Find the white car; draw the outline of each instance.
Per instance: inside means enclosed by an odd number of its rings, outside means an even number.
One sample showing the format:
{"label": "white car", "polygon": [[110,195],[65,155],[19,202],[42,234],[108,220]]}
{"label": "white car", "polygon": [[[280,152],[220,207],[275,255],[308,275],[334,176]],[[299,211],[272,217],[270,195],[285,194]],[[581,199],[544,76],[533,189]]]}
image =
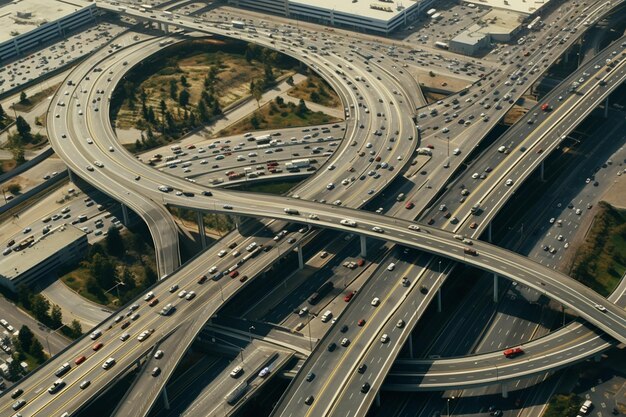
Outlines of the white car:
{"label": "white car", "polygon": [[410,225],[407,227],[411,230],[419,231],[420,229],[421,228],[417,225],[412,225],[414,224]]}
{"label": "white car", "polygon": [[512,183],[514,183],[512,179],[507,179],[505,183],[506,186],[510,186],[514,184]]}
{"label": "white car", "polygon": [[378,233],[384,233],[384,230],[382,228],[375,226],[371,229],[374,231]]}
{"label": "white car", "polygon": [[387,334],[383,334],[381,337],[381,342],[383,343],[387,343],[390,339],[388,335]]}
{"label": "white car", "polygon": [[388,271],[393,271],[395,268],[395,263],[390,263],[387,268]]}
{"label": "white car", "polygon": [[376,297],[372,299],[371,304],[373,306],[378,306],[380,303],[380,299],[377,297]]}
{"label": "white car", "polygon": [[226,250],[222,250],[218,253],[218,257],[222,258],[223,257],[227,254],[227,251]]}
{"label": "white car", "polygon": [[356,227],[357,225],[357,224],[354,220],[348,219],[342,219],[340,222],[340,224],[345,225],[343,226]]}
{"label": "white car", "polygon": [[602,312],[607,312],[607,309],[602,305],[598,304],[597,303],[594,307],[598,310]]}

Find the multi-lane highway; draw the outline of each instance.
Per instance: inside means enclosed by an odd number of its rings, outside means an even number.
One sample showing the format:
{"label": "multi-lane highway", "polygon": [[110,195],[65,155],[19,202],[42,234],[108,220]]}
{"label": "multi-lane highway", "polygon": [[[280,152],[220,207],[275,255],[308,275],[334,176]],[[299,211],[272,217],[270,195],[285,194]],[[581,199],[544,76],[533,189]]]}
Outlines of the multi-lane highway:
{"label": "multi-lane highway", "polygon": [[[352,82],[346,85],[329,70],[331,56],[321,56],[310,64],[319,72],[330,79],[346,101],[359,104],[349,111],[350,121],[346,134],[348,141],[329,162],[338,167],[354,169],[355,179],[343,187],[325,185],[336,181],[336,173],[326,168],[316,178],[317,187],[307,187],[297,194],[300,198],[262,196],[213,190],[213,197],[202,196],[205,189],[196,184],[162,175],[144,166],[125,153],[116,142],[107,119],[108,107],[104,102],[101,112],[79,115],[69,103],[60,118],[48,117],[52,142],[73,171],[138,212],[150,226],[158,251],[168,250],[173,253],[174,245],[165,240],[172,236],[162,219],[169,218],[162,204],[257,217],[280,219],[374,236],[469,263],[521,282],[545,292],[567,305],[587,319],[620,340],[625,338],[623,312],[586,288],[563,276],[511,253],[479,242],[473,244],[479,256],[464,255],[466,245],[453,238],[451,233],[423,228],[418,233],[407,228],[414,223],[303,200],[312,199],[336,202],[357,207],[379,193],[410,158],[413,151],[393,144],[401,141],[406,145],[415,146],[417,135],[407,114],[411,114],[415,105],[407,103],[407,94],[391,94],[388,89],[397,83],[382,72],[380,83],[372,79],[369,86],[355,90],[346,86],[355,84],[356,79],[344,75],[343,80]],[[109,331],[102,337],[107,341],[106,348],[94,354],[94,361],[118,350],[122,355],[118,365],[105,373],[98,365],[76,369],[71,372],[72,385],[55,396],[55,402],[38,396],[26,406],[40,407],[40,413],[77,409],[86,402],[75,388],[79,378],[94,375],[99,389],[103,389],[109,379],[105,375],[133,364],[143,344],[115,342],[119,332]],[[107,65],[113,73],[113,80],[99,93],[98,82],[105,84],[100,76],[89,82],[83,79],[93,66],[83,65],[71,75],[78,87],[73,89],[78,97],[87,94],[87,100],[98,94],[106,94],[124,74],[122,59],[134,60],[139,52],[129,50],[127,55],[114,56]],[[188,286],[217,259],[216,251],[205,259],[195,261],[177,275]],[[374,155],[395,168],[395,173],[384,169],[378,186],[370,189],[364,180],[356,180],[367,174],[376,163]],[[377,138],[375,147],[359,141],[359,124],[367,123],[366,133],[379,129],[383,131],[384,142]],[[134,327],[156,325],[158,334],[167,334],[167,319],[151,313]],[[209,282],[211,291],[198,292],[196,304],[202,299],[213,304],[210,311],[215,311],[221,304],[215,284]],[[194,197],[160,192],[158,186],[167,185],[181,192],[194,192]],[[189,317],[199,309],[187,307],[175,312],[176,317]],[[232,281],[219,290],[231,295],[237,291]],[[142,53],[148,54],[159,49],[158,43],[143,46]],[[355,227],[339,224],[344,219],[355,220]],[[95,146],[87,146],[84,137],[97,139]],[[352,64],[362,75],[368,72],[356,62]],[[608,312],[599,311],[596,305],[604,302]],[[63,359],[57,358],[46,369],[52,369]],[[298,214],[286,214],[285,208],[297,210]],[[350,150],[352,146],[354,140],[354,149],[362,151],[355,156]],[[157,288],[164,294],[167,285],[163,284]],[[375,116],[361,110],[366,105]],[[191,20],[180,24],[192,28]],[[369,160],[365,158],[366,152],[374,152]],[[58,103],[61,97],[57,95],[52,103]],[[69,351],[83,350],[75,345]],[[396,85],[397,91],[403,92],[401,85]],[[172,270],[164,264],[163,271]],[[160,258],[166,258],[165,252],[161,252]],[[175,294],[166,297],[177,300]],[[385,230],[382,234],[372,228]],[[390,126],[398,126],[395,133]],[[32,377],[24,382],[33,383]]]}

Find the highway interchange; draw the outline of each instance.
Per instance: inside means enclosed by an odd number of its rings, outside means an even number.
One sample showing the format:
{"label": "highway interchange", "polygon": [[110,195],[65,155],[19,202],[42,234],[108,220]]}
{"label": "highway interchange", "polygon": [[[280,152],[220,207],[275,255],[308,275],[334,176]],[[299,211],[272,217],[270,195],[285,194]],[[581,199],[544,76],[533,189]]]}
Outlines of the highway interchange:
{"label": "highway interchange", "polygon": [[[169,257],[176,249],[175,239],[167,236],[173,225],[161,219],[166,217],[162,204],[257,217],[294,221],[294,216],[284,213],[284,207],[299,210],[298,223],[319,227],[325,227],[377,237],[383,236],[371,229],[377,227],[384,228],[384,239],[464,262],[471,262],[480,267],[546,292],[621,341],[625,340],[623,311],[570,279],[526,260],[519,256],[475,240],[473,246],[479,256],[466,256],[462,250],[468,246],[453,238],[452,234],[422,225],[418,233],[409,232],[408,226],[414,223],[343,208],[347,206],[357,207],[372,198],[350,189],[325,190],[325,185],[335,180],[336,174],[331,170],[322,170],[314,180],[321,190],[317,191],[312,186],[299,193],[299,198],[290,198],[266,196],[254,196],[255,204],[248,194],[213,190],[213,197],[201,196],[203,188],[190,182],[169,177],[161,178],[157,172],[146,167],[124,152],[115,141],[108,120],[107,104],[103,103],[100,113],[87,112],[82,118],[75,112],[69,102],[63,118],[50,118],[53,142],[73,171],[110,195],[123,201],[147,221],[155,238],[155,246],[163,251],[159,257],[160,271],[166,273],[176,267]],[[77,399],[77,382],[91,373],[96,376],[93,384],[101,389],[106,385],[105,376],[131,365],[139,352],[150,350],[148,344],[117,343],[113,341],[119,333],[109,331],[102,337],[113,342],[93,355],[105,359],[114,352],[119,365],[106,372],[99,370],[100,361],[93,360],[90,370],[80,366],[81,375],[74,375],[74,369],[68,378],[68,387],[56,396],[54,409],[50,409],[48,398],[39,394],[40,400],[28,401],[41,407],[40,412],[54,414],[73,407],[79,408],[85,401]],[[418,135],[411,120],[401,114],[403,103],[382,87],[374,94],[367,93],[369,89],[363,89],[364,102],[371,109],[386,115],[386,126],[398,126],[397,139],[416,147]],[[174,316],[192,315],[204,308],[207,317],[221,305],[220,292],[228,297],[237,291],[239,284],[232,281],[223,284],[218,292],[215,285],[204,284],[210,289],[198,293],[197,299],[178,308]],[[106,82],[100,77],[90,82],[74,80],[76,95],[87,94],[87,104],[94,93],[99,94],[98,81],[106,85],[109,92],[123,75],[122,61],[137,58],[138,50],[131,47],[111,59],[106,68],[113,72],[113,82]],[[169,301],[178,301],[175,292],[165,298],[166,288],[176,280],[189,286],[218,259],[210,254],[218,250],[210,250],[204,260],[197,259],[154,290],[159,292],[162,306]],[[352,164],[357,174],[366,174],[371,163],[348,154],[349,146],[342,146],[330,162],[338,167]],[[396,172],[410,159],[412,153],[396,145],[386,151],[383,144],[379,149],[386,161],[397,163]],[[401,294],[407,292],[400,284],[399,275],[389,283],[394,289],[382,303],[378,311],[399,301]],[[138,333],[160,321],[165,323],[166,319],[149,313],[142,314],[132,326]],[[157,188],[165,182],[178,190],[192,191],[197,194],[193,198],[161,193]],[[352,114],[363,107],[355,106],[350,118],[368,122],[368,131],[377,128],[377,119],[364,113]],[[66,358],[76,357],[86,347],[75,345],[61,358],[56,358],[48,367],[52,370]],[[160,49],[157,41],[141,46],[141,53],[148,55]],[[354,103],[358,100],[346,85],[335,85],[344,99],[351,96]],[[78,77],[81,72],[105,63],[86,62],[69,77]],[[165,335],[177,326],[162,324],[151,340],[157,340],[158,334]],[[378,333],[377,329],[368,326],[369,333],[363,333],[363,339],[373,340]],[[355,137],[356,123],[349,123],[345,133],[347,138]],[[339,224],[341,219],[353,219],[358,224],[356,228]],[[99,160],[104,166],[91,172],[85,167]],[[342,200],[341,207],[319,203],[324,196],[328,202]],[[324,75],[333,74],[318,62],[315,68]],[[263,269],[253,265],[246,265],[250,275]],[[99,138],[91,147],[84,141],[85,137]],[[606,314],[596,308],[597,303],[603,305],[610,311]],[[490,124],[488,120],[481,126],[473,130],[486,130]],[[422,127],[422,132],[426,131],[434,122],[427,121]],[[354,342],[350,347],[356,355],[361,353]],[[218,269],[223,270],[230,264],[224,259]],[[385,180],[390,181],[394,174],[385,171]],[[344,361],[347,370],[357,362]],[[413,291],[418,287],[416,279],[408,291]],[[394,135],[388,129],[384,135],[386,139]],[[382,191],[382,186],[370,195],[374,196]],[[119,188],[110,186],[111,182],[118,185],[126,184]],[[125,189],[133,189],[138,194],[128,193]],[[378,102],[379,96],[384,96],[383,104]],[[414,104],[405,114],[413,113]],[[109,145],[115,147],[114,153],[108,150]],[[387,101],[397,101],[394,108]],[[295,401],[300,401],[302,397],[292,396]],[[249,239],[238,244],[243,245],[254,239]],[[51,381],[40,381],[43,387]],[[431,180],[435,180],[435,174],[431,172]],[[367,299],[362,293],[357,298]],[[372,80],[372,89],[378,83]],[[57,112],[54,104],[50,111]],[[59,94],[55,101],[63,99]],[[33,382],[31,377],[25,383]],[[384,81],[393,82],[393,78]]]}

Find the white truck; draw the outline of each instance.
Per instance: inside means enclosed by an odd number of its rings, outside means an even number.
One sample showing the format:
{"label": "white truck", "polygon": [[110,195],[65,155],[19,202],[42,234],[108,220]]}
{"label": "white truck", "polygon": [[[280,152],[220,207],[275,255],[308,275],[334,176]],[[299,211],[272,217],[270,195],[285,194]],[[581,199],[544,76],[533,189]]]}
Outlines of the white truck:
{"label": "white truck", "polygon": [[293,169],[309,167],[311,163],[310,159],[297,159],[289,162],[286,162],[285,167],[286,165],[286,169]]}

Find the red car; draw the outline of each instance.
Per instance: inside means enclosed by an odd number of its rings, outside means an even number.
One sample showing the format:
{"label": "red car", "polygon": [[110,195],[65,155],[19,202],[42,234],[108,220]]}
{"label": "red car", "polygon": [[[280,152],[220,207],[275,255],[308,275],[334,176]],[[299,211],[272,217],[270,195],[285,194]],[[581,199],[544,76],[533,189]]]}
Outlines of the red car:
{"label": "red car", "polygon": [[103,347],[103,343],[96,343],[98,344],[94,344],[92,348],[95,351],[97,351]]}
{"label": "red car", "polygon": [[471,230],[472,229],[476,229],[478,225],[476,222],[472,222],[470,225]]}
{"label": "red car", "polygon": [[513,358],[524,353],[523,349],[520,347],[517,347],[513,348],[507,349],[502,353],[508,358]]}
{"label": "red car", "polygon": [[361,319],[357,322],[358,326],[362,327],[367,322],[363,319]]}
{"label": "red car", "polygon": [[434,146],[432,144],[429,144],[425,146],[430,149],[434,149]]}
{"label": "red car", "polygon": [[156,298],[154,298],[154,299],[150,301],[149,306],[152,307],[159,303],[159,300]]}
{"label": "red car", "polygon": [[202,284],[207,281],[207,277],[208,276],[204,275],[200,277],[197,282],[199,283],[197,284]]}
{"label": "red car", "polygon": [[82,363],[86,360],[86,356],[81,356],[79,357],[75,360],[75,364],[78,365]]}
{"label": "red car", "polygon": [[407,202],[405,206],[406,209],[411,209],[415,206],[413,202]]}
{"label": "red car", "polygon": [[358,259],[360,260],[357,260],[357,264],[360,268],[361,267],[365,264],[365,261],[362,259]]}
{"label": "red car", "polygon": [[240,273],[236,270],[231,272],[230,272],[229,276],[232,278],[236,278],[239,274]]}
{"label": "red car", "polygon": [[349,293],[344,296],[344,300],[345,302],[349,302],[352,299],[355,294],[355,292],[353,291]]}

